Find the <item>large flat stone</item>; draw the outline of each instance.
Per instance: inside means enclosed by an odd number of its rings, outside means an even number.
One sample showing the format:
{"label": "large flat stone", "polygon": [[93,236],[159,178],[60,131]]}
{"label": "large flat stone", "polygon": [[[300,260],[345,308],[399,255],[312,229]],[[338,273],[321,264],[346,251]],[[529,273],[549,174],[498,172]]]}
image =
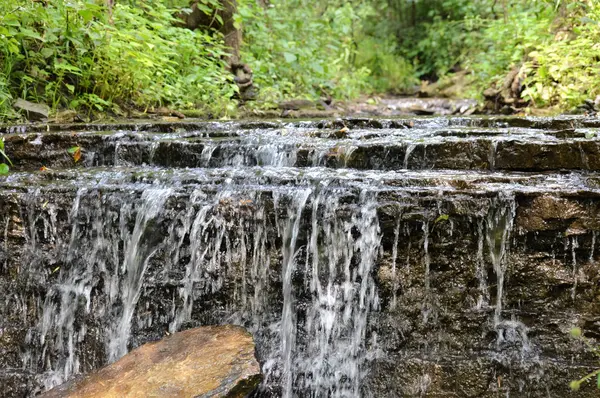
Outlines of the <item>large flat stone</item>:
{"label": "large flat stone", "polygon": [[97,372],[61,385],[41,395],[45,398],[76,397],[120,397],[244,397],[255,389],[261,380],[260,367],[254,356],[255,347],[251,335],[240,327],[228,325],[224,326],[207,326],[175,333],[159,341],[146,344],[134,350],[116,362],[103,368]]}

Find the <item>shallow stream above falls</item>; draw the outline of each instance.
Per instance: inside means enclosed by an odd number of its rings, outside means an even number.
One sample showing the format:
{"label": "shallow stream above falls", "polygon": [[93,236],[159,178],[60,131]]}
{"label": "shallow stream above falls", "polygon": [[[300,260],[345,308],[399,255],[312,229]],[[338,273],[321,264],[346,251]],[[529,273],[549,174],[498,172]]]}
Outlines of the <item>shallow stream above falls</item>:
{"label": "shallow stream above falls", "polygon": [[[597,363],[592,353],[568,335],[571,328],[578,325],[592,341],[600,336],[599,274],[597,241],[600,221],[600,119],[579,117],[545,118],[458,118],[354,119],[295,122],[131,122],[91,125],[0,126],[7,152],[15,166],[7,177],[0,177],[0,349],[0,397],[27,397],[120,358],[133,348],[179,330],[202,325],[234,323],[252,331],[265,378],[257,397],[561,397],[567,395],[569,381],[584,375]],[[66,149],[79,145],[83,158],[76,164]],[[578,396],[593,397],[597,391],[584,387]]]}

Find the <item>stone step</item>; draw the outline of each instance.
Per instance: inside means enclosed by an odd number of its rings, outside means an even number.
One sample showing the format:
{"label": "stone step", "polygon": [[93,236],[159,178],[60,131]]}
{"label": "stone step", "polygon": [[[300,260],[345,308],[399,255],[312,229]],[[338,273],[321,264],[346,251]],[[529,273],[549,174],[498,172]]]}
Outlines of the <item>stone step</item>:
{"label": "stone step", "polygon": [[[530,171],[567,170],[600,171],[600,128],[572,128],[560,130],[541,130],[533,128],[499,127],[423,127],[367,129],[359,127],[341,131],[327,128],[296,126],[280,126],[276,128],[243,128],[234,123],[215,128],[205,126],[201,129],[174,133],[87,131],[69,133],[65,132],[34,132],[5,135],[6,152],[18,170],[31,170],[41,168],[65,168],[103,166],[146,165],[181,168],[188,167],[245,167],[254,166],[355,168],[364,170],[437,169]],[[67,149],[80,146],[82,158],[76,163]]]}
{"label": "stone step", "polygon": [[230,131],[243,130],[289,128],[328,129],[355,128],[379,129],[410,128],[426,128],[430,129],[454,127],[513,128],[526,128],[552,130],[561,130],[577,128],[600,128],[600,118],[578,115],[565,115],[551,118],[541,117],[521,117],[503,116],[481,117],[474,116],[464,117],[419,117],[384,119],[362,118],[344,118],[306,121],[302,120],[249,121],[233,122],[210,122],[191,119],[183,121],[131,120],[101,123],[54,123],[50,124],[44,123],[17,125],[0,125],[0,134],[22,134],[27,133],[101,131],[111,132],[124,131],[168,133],[190,131],[222,131],[226,133]]}
{"label": "stone step", "polygon": [[562,196],[580,196],[595,197],[600,194],[600,176],[594,173],[578,172],[519,172],[456,170],[406,170],[394,171],[339,169],[320,167],[311,168],[260,166],[241,168],[232,167],[214,168],[187,168],[183,169],[152,167],[120,167],[95,167],[76,169],[62,169],[28,172],[13,171],[4,179],[0,189],[1,193],[66,192],[75,192],[82,189],[102,190],[107,192],[126,191],[140,191],[150,188],[169,188],[176,192],[190,192],[199,188],[208,192],[227,191],[267,192],[312,189],[316,191],[339,189],[354,192],[366,190],[383,194],[398,193],[418,196],[469,195],[482,197],[504,193],[510,193],[531,196],[545,194],[556,194]]}
{"label": "stone step", "polygon": [[[130,348],[163,337],[174,323],[179,327],[235,322],[253,328],[260,360],[278,362],[279,331],[284,302],[282,284],[291,284],[298,331],[295,352],[310,359],[293,364],[296,374],[313,373],[312,351],[327,332],[310,326],[334,317],[342,329],[335,343],[340,351],[362,329],[377,336],[376,355],[363,382],[382,395],[385,388],[408,393],[420,376],[438,377],[430,390],[433,397],[451,393],[453,375],[469,380],[471,394],[489,387],[487,382],[471,385],[482,374],[503,378],[500,386],[494,378],[494,393],[510,391],[532,375],[543,373],[557,376],[552,384],[561,394],[568,390],[568,381],[579,375],[582,368],[557,368],[556,363],[576,357],[589,362],[594,356],[570,338],[567,330],[574,322],[597,336],[597,235],[600,230],[597,176],[580,173],[518,173],[455,171],[363,171],[320,168],[172,169],[119,167],[9,174],[0,190],[0,224],[5,232],[0,250],[0,283],[6,304],[0,307],[0,369],[26,368],[32,371],[0,376],[8,391],[31,395],[41,388],[37,380],[53,383],[63,380],[65,372],[86,372],[106,364],[109,342],[132,286],[140,286],[137,301],[132,308]],[[298,220],[295,270],[286,283],[283,249],[301,193],[311,190]],[[378,298],[367,323],[342,323],[345,307],[360,316],[360,288],[367,277]],[[141,270],[138,283],[122,270],[128,261],[137,261]],[[337,373],[316,369],[326,383],[338,383]],[[367,274],[360,273],[371,247],[377,251]],[[190,296],[194,303],[186,323],[178,323]],[[373,204],[376,212],[371,229],[362,214]],[[275,370],[271,375],[272,396],[281,396]],[[503,269],[494,264],[494,255],[504,257]],[[461,367],[443,366],[449,357]],[[502,296],[498,296],[500,275],[504,278]],[[538,391],[537,383],[525,390]],[[332,355],[328,360],[346,363]]]}

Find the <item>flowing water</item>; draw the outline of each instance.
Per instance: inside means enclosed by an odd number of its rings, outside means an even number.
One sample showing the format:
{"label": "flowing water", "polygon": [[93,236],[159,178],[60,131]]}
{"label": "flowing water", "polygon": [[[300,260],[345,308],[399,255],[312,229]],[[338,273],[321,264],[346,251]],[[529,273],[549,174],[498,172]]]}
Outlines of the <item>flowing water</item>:
{"label": "flowing water", "polygon": [[[73,134],[24,128],[6,129],[8,147],[17,167],[0,185],[2,240],[0,284],[7,293],[0,305],[0,352],[6,353],[0,380],[8,385],[6,396],[30,395],[122,357],[133,347],[189,327],[218,323],[235,323],[247,327],[254,335],[264,377],[258,396],[323,397],[461,395],[453,379],[465,380],[471,393],[519,396],[535,389],[573,351],[543,351],[549,342],[564,341],[560,331],[582,321],[582,307],[594,300],[585,290],[593,267],[597,225],[594,214],[600,191],[594,150],[600,152],[594,122],[587,119],[499,119],[358,120],[286,123],[206,123],[91,126]],[[84,149],[82,165],[75,165],[64,151],[75,140]],[[39,141],[44,148],[34,156],[18,157]],[[42,162],[50,171],[34,171]],[[350,133],[339,133],[346,123]]]}

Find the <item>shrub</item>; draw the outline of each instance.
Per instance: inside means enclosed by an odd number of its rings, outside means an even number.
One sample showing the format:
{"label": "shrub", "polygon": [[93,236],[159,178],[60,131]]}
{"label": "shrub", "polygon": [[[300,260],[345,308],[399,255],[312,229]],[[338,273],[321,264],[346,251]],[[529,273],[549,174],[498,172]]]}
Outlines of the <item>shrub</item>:
{"label": "shrub", "polygon": [[221,61],[224,50],[221,37],[217,34],[174,27],[175,11],[157,0],[138,2],[136,6],[119,2],[115,5],[110,18],[106,9],[93,0],[56,1],[44,3],[19,0],[9,4],[5,1],[0,8],[0,112],[5,115],[10,113],[10,99],[18,97],[46,103],[55,108],[68,106],[102,111],[120,105],[144,107],[169,103],[181,107],[191,107],[201,103],[218,114],[232,110],[231,98],[235,88]]}

